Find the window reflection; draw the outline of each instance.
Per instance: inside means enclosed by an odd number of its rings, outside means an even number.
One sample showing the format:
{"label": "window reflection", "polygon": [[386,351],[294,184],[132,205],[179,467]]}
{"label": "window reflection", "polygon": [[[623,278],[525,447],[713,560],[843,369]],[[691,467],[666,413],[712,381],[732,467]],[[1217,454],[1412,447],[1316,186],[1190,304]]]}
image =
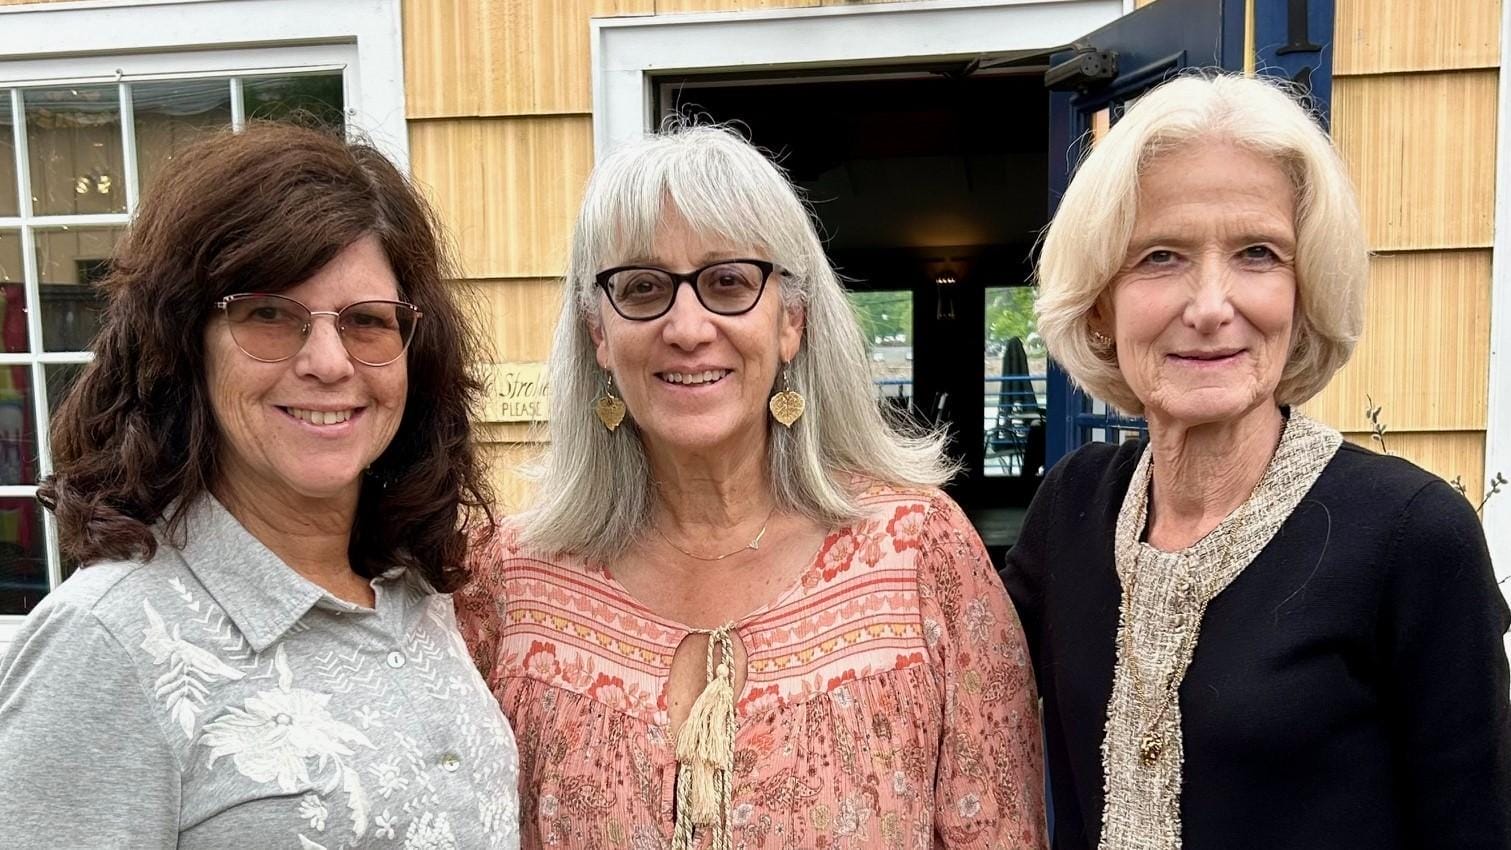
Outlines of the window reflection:
{"label": "window reflection", "polygon": [[36,242],[42,312],[42,337],[44,351],[86,351],[99,327],[102,300],[93,285],[104,276],[121,228],[71,228],[37,232]]}
{"label": "window reflection", "polygon": [[138,164],[139,184],[144,194],[184,147],[206,133],[230,129],[232,125],[231,91],[229,79],[211,79],[132,84],[131,89]]}
{"label": "window reflection", "polygon": [[48,591],[44,533],[40,507],[33,498],[0,498],[0,615],[24,615],[32,610]]}
{"label": "window reflection", "polygon": [[117,86],[110,85],[29,89],[24,92],[29,169],[35,215],[91,214],[124,212],[126,208],[120,111]]}
{"label": "window reflection", "polygon": [[0,91],[0,216],[19,216],[18,185],[15,165],[14,126],[12,118],[11,96],[9,92]]}
{"label": "window reflection", "polygon": [[1032,289],[1025,286],[1011,287],[990,287],[985,290],[984,362],[985,390],[983,409],[983,475],[988,477],[1013,476],[1032,478],[1042,474],[1045,460],[1047,389],[1047,356],[1036,326]]}
{"label": "window reflection", "polygon": [[0,230],[0,349],[8,353],[28,351],[28,331],[25,312],[25,295],[22,244],[19,230]]}
{"label": "window reflection", "polygon": [[868,290],[847,293],[866,339],[871,375],[877,397],[883,408],[908,416],[927,418],[929,411],[916,409],[913,382],[913,296],[911,290]]}
{"label": "window reflection", "polygon": [[286,121],[307,126],[320,125],[338,129],[344,127],[344,110],[343,77],[339,72],[324,74],[310,74],[279,77],[247,78],[243,81],[245,112],[248,120]]}

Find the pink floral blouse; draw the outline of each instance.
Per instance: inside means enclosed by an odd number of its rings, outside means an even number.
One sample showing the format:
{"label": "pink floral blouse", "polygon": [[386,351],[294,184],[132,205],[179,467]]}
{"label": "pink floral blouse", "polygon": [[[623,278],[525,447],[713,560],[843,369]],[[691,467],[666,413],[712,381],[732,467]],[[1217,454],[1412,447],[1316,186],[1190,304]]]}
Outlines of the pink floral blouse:
{"label": "pink floral blouse", "polygon": [[[732,827],[733,847],[749,850],[844,848],[1043,848],[1045,841],[1039,723],[1034,679],[1019,621],[976,533],[953,501],[937,490],[903,490],[877,484],[863,494],[864,517],[830,534],[801,581],[773,603],[747,616],[735,630],[748,651],[747,680],[738,701]],[[480,669],[515,730],[519,747],[523,847],[658,849],[671,846],[676,768],[664,694],[675,650],[689,631],[640,605],[601,565],[523,550],[507,523],[474,560],[475,579],[456,599],[461,628]]]}

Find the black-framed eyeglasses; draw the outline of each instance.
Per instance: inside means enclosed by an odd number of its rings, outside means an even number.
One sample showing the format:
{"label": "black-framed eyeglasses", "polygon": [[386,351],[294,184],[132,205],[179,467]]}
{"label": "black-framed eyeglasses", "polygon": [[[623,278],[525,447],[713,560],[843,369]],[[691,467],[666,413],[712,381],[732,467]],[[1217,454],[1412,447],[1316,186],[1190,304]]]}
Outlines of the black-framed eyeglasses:
{"label": "black-framed eyeglasses", "polygon": [[413,303],[384,300],[368,300],[351,303],[338,311],[313,311],[294,298],[270,293],[237,293],[222,298],[213,305],[224,314],[233,340],[246,355],[261,362],[280,362],[291,358],[301,350],[308,337],[316,316],[329,316],[334,320],[338,335],[347,353],[358,362],[370,366],[388,365],[403,356],[413,338],[416,324],[423,314]]}
{"label": "black-framed eyeglasses", "polygon": [[725,316],[735,316],[751,311],[761,299],[767,281],[778,268],[769,261],[742,258],[717,261],[685,275],[654,266],[624,266],[607,269],[597,274],[595,282],[604,292],[615,311],[625,319],[637,321],[653,320],[669,312],[674,303],[677,292],[683,284],[690,284],[700,304],[710,312]]}

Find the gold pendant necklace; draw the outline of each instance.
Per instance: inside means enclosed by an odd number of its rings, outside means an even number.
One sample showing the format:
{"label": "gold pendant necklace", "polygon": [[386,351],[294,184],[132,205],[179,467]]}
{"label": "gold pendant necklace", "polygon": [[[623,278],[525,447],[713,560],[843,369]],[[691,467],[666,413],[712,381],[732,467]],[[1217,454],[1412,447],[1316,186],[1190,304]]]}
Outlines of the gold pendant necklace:
{"label": "gold pendant necklace", "polygon": [[693,553],[679,546],[670,539],[657,525],[653,525],[654,530],[667,544],[684,555],[693,559],[708,562],[717,562],[749,550],[758,550],[765,533],[776,508],[776,504],[773,504],[755,537],[748,543],[735,550],[715,556],[704,556]]}

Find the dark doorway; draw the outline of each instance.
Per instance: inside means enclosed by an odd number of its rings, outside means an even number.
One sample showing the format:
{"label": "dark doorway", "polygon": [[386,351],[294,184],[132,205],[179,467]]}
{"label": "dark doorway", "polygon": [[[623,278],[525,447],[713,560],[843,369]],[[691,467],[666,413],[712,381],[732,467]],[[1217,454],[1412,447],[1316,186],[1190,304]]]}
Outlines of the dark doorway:
{"label": "dark doorway", "polygon": [[970,65],[945,68],[869,69],[816,77],[679,77],[658,79],[658,112],[736,124],[759,146],[771,152],[803,189],[827,236],[827,247],[867,327],[878,403],[949,430],[953,454],[964,470],[947,488],[969,513],[996,559],[1015,541],[1024,510],[1043,476],[1046,425],[1046,364],[1032,314],[1031,250],[1048,217],[1048,99],[1041,68],[970,74]]}

